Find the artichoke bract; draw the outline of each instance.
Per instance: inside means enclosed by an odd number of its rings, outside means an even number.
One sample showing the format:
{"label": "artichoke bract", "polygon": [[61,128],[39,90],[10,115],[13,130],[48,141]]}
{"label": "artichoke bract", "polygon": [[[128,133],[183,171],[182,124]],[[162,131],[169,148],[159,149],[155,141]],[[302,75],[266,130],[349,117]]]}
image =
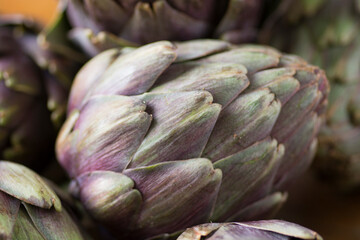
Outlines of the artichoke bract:
{"label": "artichoke bract", "polygon": [[0,156],[4,159],[18,162],[37,169],[44,167],[54,153],[54,145],[56,132],[65,118],[67,99],[67,95],[71,85],[71,73],[76,72],[76,66],[66,58],[49,50],[38,41],[39,27],[35,22],[17,15],[0,15],[0,125]]}
{"label": "artichoke bract", "polygon": [[22,165],[15,163],[4,161],[0,161],[0,239],[69,239],[80,240],[84,239],[82,231],[78,226],[70,213],[65,209],[57,195],[47,182],[34,172]]}
{"label": "artichoke bract", "polygon": [[58,136],[56,146],[58,160],[72,178],[71,191],[80,200],[95,219],[102,223],[117,237],[124,233],[126,239],[143,239],[166,233],[171,233],[203,222],[251,219],[267,216],[275,211],[287,197],[281,191],[290,180],[304,171],[311,162],[316,148],[316,137],[327,101],[328,83],[323,71],[295,56],[285,55],[269,47],[251,45],[235,46],[219,40],[194,40],[175,44],[165,41],[157,42],[135,49],[111,49],[100,54],[88,62],[77,75],[72,86],[68,107],[69,115]]}
{"label": "artichoke bract", "polygon": [[319,137],[319,150],[316,157],[315,166],[321,175],[341,188],[349,190],[360,186],[360,82],[360,1],[352,0],[339,1],[333,0],[311,1],[283,1],[274,17],[272,17],[271,26],[267,26],[266,41],[286,51],[302,56],[307,60],[325,69],[331,84],[331,91],[329,95],[329,107],[326,114],[326,124],[321,130]]}
{"label": "artichoke bract", "polygon": [[214,240],[218,239],[235,240],[276,240],[280,239],[289,240],[322,240],[322,237],[317,233],[311,230],[296,224],[279,220],[262,220],[264,221],[259,221],[239,223],[234,222],[232,223],[212,223],[196,226],[188,229],[179,236],[176,240]]}
{"label": "artichoke bract", "polygon": [[203,38],[219,38],[236,43],[245,42],[255,39],[257,26],[261,16],[261,9],[263,4],[261,0],[221,0],[223,1],[211,0],[192,1],[184,0],[154,0],[150,1],[132,0],[68,0],[67,13],[69,20],[74,28],[70,34],[88,53],[95,54],[101,44],[106,45],[118,44],[127,46],[132,43],[143,44],[161,40],[167,40],[180,41]]}

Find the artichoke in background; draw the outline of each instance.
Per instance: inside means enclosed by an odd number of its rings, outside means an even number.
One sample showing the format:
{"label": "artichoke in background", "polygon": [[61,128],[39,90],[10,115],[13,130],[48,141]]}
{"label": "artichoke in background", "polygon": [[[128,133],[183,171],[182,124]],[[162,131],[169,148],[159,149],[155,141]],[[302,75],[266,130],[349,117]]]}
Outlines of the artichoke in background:
{"label": "artichoke in background", "polygon": [[286,184],[304,171],[310,164],[316,149],[316,136],[322,121],[327,101],[328,85],[324,72],[295,56],[285,55],[269,47],[251,45],[235,46],[219,40],[195,40],[176,44],[164,41],[154,43],[135,49],[111,49],[100,54],[88,62],[77,75],[72,87],[68,107],[69,115],[58,136],[56,146],[58,160],[72,178],[71,191],[81,201],[92,217],[107,227],[114,236],[129,239],[143,239],[179,231],[190,226],[211,221],[248,220],[267,216],[276,211],[286,198],[286,194],[281,192]]}
{"label": "artichoke in background", "polygon": [[269,220],[265,221],[259,221],[239,223],[213,223],[205,224],[194,227],[188,229],[177,238],[177,240],[215,240],[219,239],[234,240],[276,240],[280,239],[287,240],[323,240],[320,235],[313,231],[296,224],[279,220]]}
{"label": "artichoke in background", "polygon": [[103,50],[120,45],[127,46],[131,46],[135,44],[143,44],[161,40],[172,40],[181,41],[202,38],[220,38],[234,43],[247,42],[255,40],[258,23],[261,17],[262,0],[225,0],[221,1],[215,0],[187,1],[189,0],[154,0],[150,1],[128,0],[68,0],[67,13],[69,19],[74,29],[70,34],[90,55],[94,55]]}
{"label": "artichoke in background", "polygon": [[269,19],[262,39],[285,51],[300,55],[313,64],[320,66],[325,69],[331,84],[331,91],[329,97],[329,107],[326,114],[326,124],[321,130],[319,137],[319,148],[315,162],[315,166],[322,176],[345,189],[352,189],[360,186],[360,1],[354,0],[347,0],[343,1],[333,0],[299,1],[283,0],[277,10]]}
{"label": "artichoke in background", "polygon": [[1,15],[0,20],[0,114],[0,154],[1,158],[12,161],[16,161],[36,169],[44,168],[54,154],[54,144],[57,130],[59,129],[65,118],[68,92],[70,88],[72,78],[79,66],[65,56],[50,50],[48,42],[44,41],[40,44],[38,40],[40,29],[35,22],[18,15]]}
{"label": "artichoke in background", "polygon": [[41,177],[31,170],[21,165],[5,161],[0,161],[0,239],[45,239],[67,239],[76,240],[89,239],[83,237],[82,232],[70,214],[64,207],[55,192]]}

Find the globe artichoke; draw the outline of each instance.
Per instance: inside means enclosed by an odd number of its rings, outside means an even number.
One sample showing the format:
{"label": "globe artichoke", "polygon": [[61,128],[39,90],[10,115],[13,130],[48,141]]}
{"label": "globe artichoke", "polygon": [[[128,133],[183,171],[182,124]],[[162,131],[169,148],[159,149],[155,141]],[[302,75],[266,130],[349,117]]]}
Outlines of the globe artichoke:
{"label": "globe artichoke", "polygon": [[264,38],[269,42],[284,50],[300,55],[309,61],[324,68],[330,80],[331,90],[329,97],[329,106],[326,116],[326,125],[322,128],[319,138],[319,149],[315,166],[323,176],[345,189],[351,189],[360,186],[360,86],[360,6],[359,1],[353,0],[338,1],[334,0],[302,1],[290,1],[282,1],[276,13],[272,16]]}
{"label": "globe artichoke", "polygon": [[286,194],[279,192],[290,180],[305,170],[312,160],[316,147],[316,135],[322,120],[328,88],[327,81],[323,71],[294,56],[284,55],[269,47],[251,45],[235,46],[219,40],[194,40],[175,44],[165,41],[158,42],[135,49],[112,49],[102,53],[87,63],[77,75],[71,90],[68,109],[71,113],[60,131],[56,145],[58,159],[73,180],[71,190],[82,202],[91,215],[105,226],[117,237],[122,236],[127,239],[143,239],[166,233],[171,233],[203,222],[249,219],[266,216],[276,210],[286,198]]}
{"label": "globe artichoke", "polygon": [[71,83],[71,76],[75,73],[77,65],[65,57],[50,50],[44,41],[40,44],[37,39],[39,28],[36,23],[20,16],[2,15],[0,19],[0,121],[0,154],[1,158],[13,161],[17,161],[30,167],[39,168],[44,167],[54,153],[54,146],[56,131],[65,119],[67,96]]}
{"label": "globe artichoke", "polygon": [[321,236],[315,232],[296,224],[279,220],[269,220],[267,221],[260,221],[240,223],[213,223],[205,224],[190,228],[180,235],[177,240],[215,240],[219,239],[234,240],[275,240],[280,239],[289,240],[293,239],[300,240],[322,240]]}
{"label": "globe artichoke", "polygon": [[153,1],[127,0],[68,0],[67,14],[69,19],[75,29],[71,33],[72,38],[76,41],[92,55],[110,46],[123,45],[128,46],[135,43],[139,44],[143,44],[161,40],[176,40],[181,41],[201,38],[212,37],[224,39],[235,43],[246,42],[255,39],[257,26],[261,16],[262,0],[225,0],[221,1],[211,0],[192,1],[184,0],[151,0]]}
{"label": "globe artichoke", "polygon": [[15,163],[4,161],[0,161],[0,239],[72,239],[80,240],[84,239],[82,232],[70,215],[62,205],[60,200],[50,186],[41,177],[31,170],[21,165]]}

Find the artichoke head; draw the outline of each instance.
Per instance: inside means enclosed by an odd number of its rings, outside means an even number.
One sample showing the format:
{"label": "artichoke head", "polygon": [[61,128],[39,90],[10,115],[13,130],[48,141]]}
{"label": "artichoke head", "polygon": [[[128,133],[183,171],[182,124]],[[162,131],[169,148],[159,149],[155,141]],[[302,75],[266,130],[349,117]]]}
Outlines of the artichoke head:
{"label": "artichoke head", "polygon": [[0,156],[4,159],[21,163],[35,169],[40,170],[47,166],[46,162],[54,156],[54,146],[56,134],[65,119],[68,93],[71,85],[72,78],[78,66],[77,62],[71,60],[64,55],[54,51],[50,46],[49,42],[44,39],[45,33],[40,33],[40,27],[33,21],[18,15],[0,15]]}
{"label": "artichoke head", "polygon": [[162,40],[180,41],[203,38],[219,38],[236,43],[247,42],[255,40],[257,30],[257,26],[261,17],[261,12],[263,4],[261,0],[199,0],[195,1],[181,0],[155,0],[151,1],[131,0],[69,0],[67,4],[66,12],[69,20],[73,27],[70,34],[73,40],[79,44],[88,54],[95,55],[102,50],[117,46],[132,46],[138,44],[144,44]]}
{"label": "artichoke head", "polygon": [[128,239],[144,239],[168,233],[172,233],[200,223],[211,221],[249,220],[270,215],[285,201],[287,195],[281,191],[294,178],[307,169],[314,155],[317,143],[316,136],[322,121],[327,101],[328,87],[327,80],[323,71],[295,56],[285,55],[269,47],[252,45],[235,46],[221,40],[194,40],[180,43],[157,42],[135,49],[111,49],[100,54],[88,62],[77,75],[71,90],[68,108],[69,115],[58,136],[56,147],[58,159],[73,180],[71,190],[82,202],[91,215],[105,226],[117,237],[122,236]]}

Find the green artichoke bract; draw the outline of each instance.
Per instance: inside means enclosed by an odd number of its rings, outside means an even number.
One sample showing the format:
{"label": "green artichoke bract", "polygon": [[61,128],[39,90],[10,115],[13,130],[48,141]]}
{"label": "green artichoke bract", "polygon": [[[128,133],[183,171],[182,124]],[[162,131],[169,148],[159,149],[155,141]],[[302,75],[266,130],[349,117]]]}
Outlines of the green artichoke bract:
{"label": "green artichoke bract", "polygon": [[73,180],[71,190],[74,195],[79,198],[93,217],[104,225],[117,237],[123,236],[127,239],[143,239],[166,233],[171,233],[204,222],[250,219],[267,216],[276,210],[287,196],[280,191],[290,180],[304,171],[311,162],[316,148],[316,135],[320,126],[326,102],[328,87],[324,72],[295,56],[285,55],[269,47],[251,45],[235,46],[219,40],[194,40],[186,42],[173,44],[167,41],[156,42],[136,49],[112,49],[102,53],[88,62],[77,75],[71,90],[68,109],[71,113],[59,133],[56,146],[58,159]]}
{"label": "green artichoke bract", "polygon": [[262,0],[202,0],[198,1],[180,0],[154,0],[150,1],[132,0],[68,0],[67,14],[70,21],[75,29],[71,32],[72,37],[89,53],[93,55],[97,53],[99,48],[103,50],[105,45],[123,45],[128,46],[132,43],[143,44],[161,40],[172,40],[181,41],[202,38],[219,38],[236,43],[245,42],[255,39],[257,26],[261,16]]}
{"label": "green artichoke bract", "polygon": [[77,67],[73,62],[41,45],[38,40],[39,27],[32,21],[19,16],[1,15],[0,20],[0,116],[0,156],[4,159],[20,162],[28,166],[36,168],[44,167],[54,153],[53,149],[57,130],[65,119],[67,96],[71,83],[71,79]]}
{"label": "green artichoke bract", "polygon": [[196,226],[188,229],[177,238],[177,240],[215,240],[219,239],[234,240],[276,240],[280,239],[287,240],[322,240],[322,237],[317,233],[313,231],[296,224],[279,220],[269,220],[265,221],[259,221],[239,223],[212,223]]}
{"label": "green artichoke bract", "polygon": [[71,216],[62,205],[60,200],[54,191],[41,177],[31,170],[21,165],[15,163],[4,161],[0,161],[0,239],[42,239],[46,240],[55,239],[71,239],[78,240],[85,239],[82,234],[76,223]]}
{"label": "green artichoke bract", "polygon": [[[320,66],[325,69],[331,84],[331,91],[329,97],[329,106],[326,116],[326,124],[322,129],[319,138],[319,149],[316,160],[315,165],[322,175],[346,189],[351,189],[360,185],[360,82],[360,1],[352,0],[339,1],[334,0],[303,1],[284,1],[272,21],[273,25],[268,27],[267,36],[268,42],[287,51],[298,54],[312,63]],[[287,28],[283,33],[281,28]]]}

